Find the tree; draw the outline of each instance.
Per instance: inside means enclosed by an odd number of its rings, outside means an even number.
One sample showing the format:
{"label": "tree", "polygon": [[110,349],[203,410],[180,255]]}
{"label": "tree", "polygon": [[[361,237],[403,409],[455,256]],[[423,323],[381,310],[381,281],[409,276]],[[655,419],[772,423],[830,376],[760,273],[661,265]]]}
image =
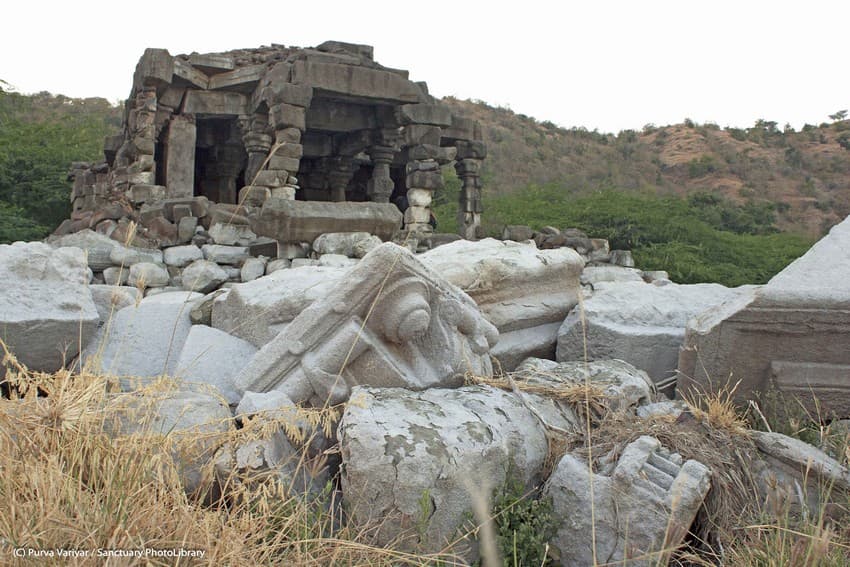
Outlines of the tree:
{"label": "tree", "polygon": [[839,121],[843,120],[847,117],[848,111],[848,110],[844,109],[846,110],[840,110],[833,114],[829,115],[829,118],[834,121]]}

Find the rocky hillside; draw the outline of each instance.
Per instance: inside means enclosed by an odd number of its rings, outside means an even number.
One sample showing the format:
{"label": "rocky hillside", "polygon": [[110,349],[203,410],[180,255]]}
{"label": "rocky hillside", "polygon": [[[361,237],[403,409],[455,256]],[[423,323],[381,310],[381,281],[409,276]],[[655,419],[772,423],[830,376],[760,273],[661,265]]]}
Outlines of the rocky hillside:
{"label": "rocky hillside", "polygon": [[840,120],[815,126],[807,125],[799,131],[763,120],[748,128],[720,128],[712,124],[699,125],[687,120],[682,124],[659,127],[648,125],[640,132],[628,130],[615,135],[580,128],[566,129],[500,108],[495,108],[482,103],[448,98],[443,100],[456,111],[478,119],[482,124],[490,155],[485,162],[485,187],[487,193],[502,195],[521,191],[530,184],[557,183],[567,191],[583,194],[602,188],[645,190],[664,195],[703,192],[717,193],[736,203],[769,202],[776,204],[778,228],[816,237],[850,213],[850,120]]}
{"label": "rocky hillside", "polygon": [[[640,190],[661,195],[681,195],[703,192],[717,193],[736,203],[775,203],[778,228],[816,238],[850,212],[850,120],[835,121],[794,131],[780,128],[775,122],[761,121],[749,129],[721,129],[713,125],[687,123],[660,127],[649,125],[641,132],[625,131],[615,135],[580,129],[566,129],[481,103],[447,98],[443,100],[454,109],[481,121],[490,156],[485,162],[485,196],[516,194],[532,185],[554,184],[575,195],[585,195],[600,189]],[[0,241],[42,237],[67,216],[67,166],[71,161],[97,159],[101,154],[103,136],[119,129],[121,109],[100,98],[78,99],[44,93],[29,96],[0,90]]]}

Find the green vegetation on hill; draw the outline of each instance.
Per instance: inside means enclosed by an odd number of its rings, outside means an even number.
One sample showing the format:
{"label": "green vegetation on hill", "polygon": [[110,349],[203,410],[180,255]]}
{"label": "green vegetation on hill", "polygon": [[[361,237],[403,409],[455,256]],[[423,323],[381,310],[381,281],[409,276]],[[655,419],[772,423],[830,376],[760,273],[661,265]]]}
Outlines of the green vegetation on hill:
{"label": "green vegetation on hill", "polygon": [[28,95],[6,92],[0,88],[0,243],[16,240],[30,240],[43,238],[70,214],[69,192],[70,186],[65,178],[71,161],[89,161],[101,158],[104,135],[114,134],[120,127],[120,109],[99,98],[77,99],[46,93]]}
{"label": "green vegetation on hill", "polygon": [[485,206],[494,197],[523,191],[531,184],[557,183],[583,196],[611,186],[627,191],[648,191],[654,194],[687,196],[693,193],[706,192],[722,196],[737,205],[770,203],[776,207],[776,226],[783,231],[801,233],[813,238],[820,236],[850,213],[850,122],[841,111],[828,117],[832,122],[805,126],[797,131],[787,125],[782,129],[774,121],[758,120],[750,128],[721,128],[714,123],[698,124],[686,119],[683,124],[664,126],[647,125],[640,131],[626,130],[614,135],[578,128],[565,128],[477,101],[463,101],[449,97],[442,100],[455,112],[479,120],[488,150],[482,175],[485,192]]}
{"label": "green vegetation on hill", "polygon": [[[607,238],[613,249],[632,250],[637,266],[645,270],[667,270],[674,281],[682,283],[716,282],[731,286],[764,283],[811,246],[812,241],[801,236],[777,232],[774,226],[775,213],[772,205],[765,203],[739,207],[716,195],[696,193],[687,198],[672,196],[663,197],[647,192],[629,192],[612,189],[601,190],[588,195],[577,195],[556,182],[540,185],[530,185],[521,191],[506,195],[492,196],[486,200],[483,227],[489,236],[498,236],[505,225],[514,224],[528,225],[536,229],[549,225],[562,229],[570,227],[579,228],[592,237]],[[447,171],[446,188],[434,207],[440,231],[454,231],[457,207],[455,197],[460,183]]]}

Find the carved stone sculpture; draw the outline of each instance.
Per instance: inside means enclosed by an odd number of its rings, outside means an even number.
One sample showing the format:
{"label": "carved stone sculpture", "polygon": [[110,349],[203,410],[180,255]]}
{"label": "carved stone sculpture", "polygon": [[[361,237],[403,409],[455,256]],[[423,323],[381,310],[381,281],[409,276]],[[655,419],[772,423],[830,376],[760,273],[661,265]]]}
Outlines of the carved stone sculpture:
{"label": "carved stone sculpture", "polygon": [[248,391],[282,390],[295,402],[309,402],[316,405],[346,401],[353,386],[400,387],[417,390],[433,387],[459,386],[466,371],[485,376],[493,373],[488,351],[498,340],[498,331],[480,313],[475,303],[463,292],[424,266],[405,248],[387,242],[371,252],[336,285],[321,302],[314,303],[295,318],[286,329],[259,351],[236,380]]}

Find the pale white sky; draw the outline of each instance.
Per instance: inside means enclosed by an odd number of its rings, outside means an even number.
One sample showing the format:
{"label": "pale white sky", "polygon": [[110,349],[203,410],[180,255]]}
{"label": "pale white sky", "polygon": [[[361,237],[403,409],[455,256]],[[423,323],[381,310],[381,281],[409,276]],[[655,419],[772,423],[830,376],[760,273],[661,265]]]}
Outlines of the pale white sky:
{"label": "pale white sky", "polygon": [[418,1],[258,0],[85,1],[23,0],[4,4],[0,35],[0,77],[22,92],[48,91],[77,97],[102,96],[114,101],[128,96],[135,65],[145,47],[165,47],[171,54],[216,51],[274,43],[311,47],[329,39],[374,45],[378,63],[409,70],[413,80],[427,80],[432,94],[479,99],[567,127],[578,126],[608,131],[681,122],[686,116],[698,122],[712,121],[721,125],[750,126],[758,117],[799,127],[804,123],[820,123],[837,110],[850,107],[850,80],[846,26],[850,18],[850,2],[811,0],[784,1],[600,0],[569,1],[441,0]]}

